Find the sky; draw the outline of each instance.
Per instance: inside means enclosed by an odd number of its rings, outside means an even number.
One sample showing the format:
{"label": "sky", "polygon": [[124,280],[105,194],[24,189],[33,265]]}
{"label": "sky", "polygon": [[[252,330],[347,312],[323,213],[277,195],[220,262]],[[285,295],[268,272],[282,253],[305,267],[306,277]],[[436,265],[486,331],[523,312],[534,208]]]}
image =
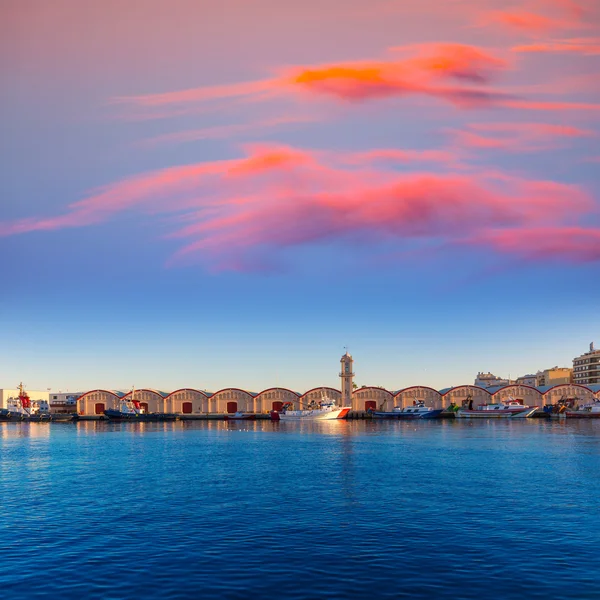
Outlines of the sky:
{"label": "sky", "polygon": [[600,4],[595,0],[305,0],[301,3],[272,0],[104,0],[4,0],[0,5],[0,265],[3,290],[0,300],[0,387],[12,387],[21,380],[31,389],[67,390],[192,387],[214,391],[233,386],[257,392],[275,385],[301,391],[324,385],[339,387],[339,359],[347,347],[355,360],[356,383],[395,390],[415,384],[440,388],[472,382],[480,370],[511,378],[554,366],[569,366],[600,334]]}

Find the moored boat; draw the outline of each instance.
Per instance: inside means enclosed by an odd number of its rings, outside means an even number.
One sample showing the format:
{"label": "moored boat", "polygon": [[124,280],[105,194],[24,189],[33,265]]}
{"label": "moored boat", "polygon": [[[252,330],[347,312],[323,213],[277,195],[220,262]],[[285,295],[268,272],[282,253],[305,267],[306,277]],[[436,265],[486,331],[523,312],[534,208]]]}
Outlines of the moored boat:
{"label": "moored boat", "polygon": [[479,405],[475,408],[472,407],[472,400],[469,402],[468,407],[462,407],[455,412],[455,418],[527,418],[533,415],[537,411],[538,407],[531,407],[523,404],[512,398],[508,400],[495,403],[485,404]]}
{"label": "moored boat", "polygon": [[600,418],[600,399],[596,399],[591,403],[587,404],[577,409],[568,409],[561,413],[559,413],[559,417],[568,418]]}
{"label": "moored boat", "polygon": [[403,407],[395,407],[390,411],[372,411],[372,417],[380,419],[430,419],[437,418],[442,413],[442,409],[435,409],[432,407],[426,406],[423,401],[419,400],[414,402],[413,406]]}
{"label": "moored boat", "polygon": [[144,421],[157,421],[176,420],[179,416],[174,413],[147,413],[138,400],[133,399],[135,390],[132,391],[130,400],[122,399],[117,408],[104,410],[104,414],[109,420],[120,421],[133,421],[137,422]]}
{"label": "moored boat", "polygon": [[5,421],[24,421],[33,422],[70,421],[75,418],[75,414],[55,414],[51,413],[48,401],[42,400],[32,400],[27,393],[22,383],[18,385],[19,394],[17,398],[8,398],[7,403],[7,407],[0,409],[0,420]]}
{"label": "moored boat", "polygon": [[233,414],[229,414],[224,416],[224,420],[228,421],[237,420],[256,420],[256,414],[249,413],[245,413],[238,411]]}
{"label": "moored boat", "polygon": [[353,408],[338,406],[334,400],[330,399],[323,394],[320,403],[313,402],[304,409],[296,410],[292,409],[291,403],[284,404],[281,411],[271,411],[271,419],[275,421],[291,421],[314,420],[337,420],[346,419]]}

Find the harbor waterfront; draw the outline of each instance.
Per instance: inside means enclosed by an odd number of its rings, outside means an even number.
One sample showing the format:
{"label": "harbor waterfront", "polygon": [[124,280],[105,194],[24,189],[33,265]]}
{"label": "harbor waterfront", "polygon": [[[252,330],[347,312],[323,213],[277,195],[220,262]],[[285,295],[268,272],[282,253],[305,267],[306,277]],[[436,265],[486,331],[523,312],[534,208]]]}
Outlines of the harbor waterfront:
{"label": "harbor waterfront", "polygon": [[[128,391],[97,389],[79,393],[64,394],[52,412],[71,412],[81,418],[128,417],[123,411],[135,414],[168,415],[172,418],[209,418],[215,415],[230,415],[238,413],[266,414],[276,411],[299,412],[322,405],[330,405],[345,409],[342,415],[355,417],[373,413],[377,416],[420,405],[437,412],[456,406],[477,405],[495,405],[513,402],[530,407],[568,405],[571,409],[600,401],[600,383],[583,384],[570,382],[536,386],[523,383],[510,383],[504,380],[498,385],[478,385],[484,378],[499,379],[489,374],[479,374],[474,385],[460,385],[437,390],[425,385],[416,385],[393,391],[377,386],[357,386],[354,382],[354,360],[347,351],[340,359],[340,389],[324,386],[314,388],[302,393],[282,387],[270,387],[258,393],[232,387],[213,392],[191,388],[182,388],[169,392],[147,388]],[[22,383],[19,390],[0,390],[0,411],[5,410],[18,394],[24,395]],[[49,403],[43,392],[31,392],[32,400]],[[60,396],[47,393],[55,399]]]}
{"label": "harbor waterfront", "polygon": [[246,598],[250,597],[321,598],[595,598],[600,597],[600,581],[596,565],[600,536],[600,421],[519,420],[456,420],[405,421],[251,422],[197,421],[122,423],[104,421],[67,423],[0,423],[0,494],[2,505],[0,589],[5,600],[29,598]]}

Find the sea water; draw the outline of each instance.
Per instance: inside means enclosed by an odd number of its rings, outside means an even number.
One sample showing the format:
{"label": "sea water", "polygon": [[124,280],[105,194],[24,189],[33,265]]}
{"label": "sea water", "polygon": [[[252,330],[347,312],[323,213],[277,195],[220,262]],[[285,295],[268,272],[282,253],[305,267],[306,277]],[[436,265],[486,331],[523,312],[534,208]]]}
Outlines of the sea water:
{"label": "sea water", "polygon": [[0,598],[7,598],[389,598],[600,598],[600,422],[528,420],[510,420],[393,422],[371,421],[307,423],[225,422],[0,424]]}

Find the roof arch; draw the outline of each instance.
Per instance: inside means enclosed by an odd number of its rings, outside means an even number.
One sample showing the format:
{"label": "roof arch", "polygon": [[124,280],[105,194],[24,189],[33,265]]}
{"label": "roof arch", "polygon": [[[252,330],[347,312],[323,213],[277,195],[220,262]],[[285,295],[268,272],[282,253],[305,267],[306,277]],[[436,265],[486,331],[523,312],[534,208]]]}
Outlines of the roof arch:
{"label": "roof arch", "polygon": [[[428,386],[420,385],[414,385],[416,386],[411,386],[398,390],[397,391],[392,393],[394,397],[413,389],[425,389],[430,390],[436,393],[437,394],[442,395],[440,391],[436,390],[435,389]],[[454,389],[456,388],[452,388],[450,389]]]}
{"label": "roof arch", "polygon": [[561,384],[555,384],[557,385],[547,387],[544,391],[537,390],[544,395],[558,388],[565,387],[576,387],[581,388],[593,394],[596,392],[588,386],[582,384],[572,383],[565,383]]}
{"label": "roof arch", "polygon": [[353,394],[355,394],[369,390],[374,390],[388,394],[393,397],[394,396],[393,392],[391,392],[388,390],[384,388],[375,386],[364,386],[353,390]]}
{"label": "roof arch", "polygon": [[297,396],[297,397],[301,397],[299,393],[284,387],[272,387],[261,391],[261,392],[256,395],[256,397],[260,396],[265,393],[271,391],[275,391],[279,390],[289,392]]}
{"label": "roof arch", "polygon": [[512,388],[525,388],[533,390],[539,394],[543,393],[535,387],[529,385],[523,384],[510,384],[508,385],[502,386],[497,389],[493,392],[492,391],[491,395],[495,395],[500,392]]}
{"label": "roof arch", "polygon": [[459,386],[451,387],[451,388],[443,390],[439,392],[442,396],[445,396],[456,390],[465,389],[473,390],[482,391],[486,393],[491,396],[491,393],[486,389],[478,386],[472,385],[461,385]]}
{"label": "roof arch", "polygon": [[120,396],[116,393],[114,391],[101,389],[94,389],[96,390],[91,390],[86,392],[78,397],[77,400],[83,399],[84,398],[89,395],[95,393],[105,393],[113,396],[117,399],[121,399],[121,396]]}
{"label": "roof arch", "polygon": [[124,398],[131,397],[131,396],[133,392],[137,393],[148,392],[155,394],[161,398],[162,399],[166,398],[169,395],[164,392],[162,392],[158,390],[147,388],[143,388],[139,389],[131,390],[122,397]]}
{"label": "roof arch", "polygon": [[311,389],[307,391],[300,395],[300,397],[303,397],[315,391],[322,390],[327,390],[335,392],[341,394],[341,390],[326,386],[320,386]]}
{"label": "roof arch", "polygon": [[205,397],[209,397],[209,394],[201,390],[193,388],[180,388],[171,392],[165,398],[169,398],[175,394],[181,392],[190,391],[199,393],[205,396]]}
{"label": "roof arch", "polygon": [[257,395],[253,393],[245,390],[243,390],[240,388],[228,387],[230,388],[224,388],[219,390],[211,395],[211,397],[217,396],[219,394],[223,392],[230,391],[237,391],[247,395],[251,397],[255,397]]}

